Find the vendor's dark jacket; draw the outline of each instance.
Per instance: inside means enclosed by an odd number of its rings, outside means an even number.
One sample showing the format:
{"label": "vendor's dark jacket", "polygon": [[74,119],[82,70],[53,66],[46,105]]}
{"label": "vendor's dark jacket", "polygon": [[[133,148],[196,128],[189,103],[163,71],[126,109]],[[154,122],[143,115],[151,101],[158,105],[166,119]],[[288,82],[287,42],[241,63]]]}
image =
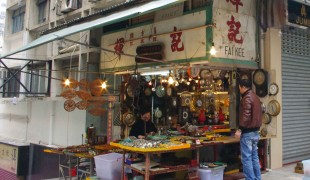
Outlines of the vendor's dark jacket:
{"label": "vendor's dark jacket", "polygon": [[147,121],[147,122],[143,120],[140,119],[136,121],[133,125],[130,131],[130,132],[129,136],[133,136],[138,137],[139,135],[144,136],[145,136],[144,125],[145,122],[146,128],[146,133],[155,132],[156,134],[157,130],[157,129],[151,120]]}
{"label": "vendor's dark jacket", "polygon": [[239,114],[239,127],[242,131],[242,133],[244,133],[258,131],[260,127],[262,124],[262,112],[261,103],[257,95],[250,89],[248,90],[242,94],[242,98],[240,103]]}

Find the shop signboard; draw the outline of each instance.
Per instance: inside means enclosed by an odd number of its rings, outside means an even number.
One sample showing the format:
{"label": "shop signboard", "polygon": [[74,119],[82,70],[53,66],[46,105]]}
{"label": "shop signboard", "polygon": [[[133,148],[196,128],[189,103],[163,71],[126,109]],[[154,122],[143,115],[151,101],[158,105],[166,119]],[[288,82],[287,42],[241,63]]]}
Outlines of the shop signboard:
{"label": "shop signboard", "polygon": [[255,16],[256,12],[256,5],[254,0],[215,0],[213,4],[213,18],[216,25],[213,30],[213,39],[215,48],[217,52],[216,57],[221,58],[241,60],[247,60],[252,61],[256,59],[256,20]]}
{"label": "shop signboard", "polygon": [[310,27],[310,6],[308,6],[304,4],[294,1],[290,0],[288,0],[288,22],[294,24],[307,27]]}
{"label": "shop signboard", "polygon": [[182,16],[157,22],[150,24],[108,34],[102,36],[102,48],[112,51],[110,52],[106,51],[102,51],[101,56],[101,62],[100,69],[106,69],[130,66],[135,65],[135,57],[138,53],[136,51],[138,47],[161,44],[162,52],[161,50],[162,61],[185,60],[191,61],[191,59],[199,57],[206,57],[206,10],[196,12]]}
{"label": "shop signboard", "polygon": [[13,146],[11,146],[4,144],[0,144],[0,168],[7,171],[12,173],[17,174],[17,162],[18,148]]}

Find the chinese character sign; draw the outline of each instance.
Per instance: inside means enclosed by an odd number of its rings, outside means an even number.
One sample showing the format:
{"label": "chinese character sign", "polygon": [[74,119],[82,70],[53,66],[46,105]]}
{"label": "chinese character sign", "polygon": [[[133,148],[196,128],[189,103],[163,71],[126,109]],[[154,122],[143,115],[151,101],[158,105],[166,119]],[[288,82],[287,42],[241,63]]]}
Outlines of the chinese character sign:
{"label": "chinese character sign", "polygon": [[231,16],[231,20],[226,22],[228,23],[227,24],[229,28],[228,31],[228,37],[229,41],[235,41],[233,42],[241,44],[243,43],[243,39],[241,35],[238,39],[237,36],[238,34],[239,36],[239,30],[241,26],[241,24],[238,20],[236,23],[235,18],[234,16]]}
{"label": "chinese character sign", "polygon": [[231,3],[235,6],[236,6],[236,11],[238,14],[239,8],[239,6],[243,6],[243,2],[242,4],[241,0],[226,0],[226,2]]}
{"label": "chinese character sign", "polygon": [[222,58],[253,61],[257,58],[256,47],[256,28],[257,24],[256,19],[256,8],[255,10],[256,1],[252,0],[214,0],[213,7],[213,21],[216,25],[213,29],[213,41],[217,50],[216,58]]}
{"label": "chinese character sign", "polygon": [[[201,11],[189,14],[177,16],[179,17],[165,20],[156,21],[153,23],[139,26],[131,27],[125,30],[113,32],[103,35],[101,39],[103,48],[111,51],[101,51],[101,56],[100,69],[114,69],[122,67],[128,67],[136,65],[136,57],[133,56],[138,55],[137,48],[141,46],[152,47],[160,44],[162,49],[160,54],[152,52],[148,54],[155,59],[159,59],[163,61],[173,61],[185,59],[189,57],[195,58],[206,57],[206,28],[203,27],[206,25],[206,10],[201,10]],[[122,61],[113,62],[118,54],[122,55]]]}
{"label": "chinese character sign", "polygon": [[123,51],[125,40],[124,42],[124,38],[120,38],[116,40],[114,48],[114,54],[115,54],[119,55],[125,53]]}
{"label": "chinese character sign", "polygon": [[182,41],[181,43],[181,40],[182,32],[177,32],[177,28],[175,26],[174,29],[174,33],[171,33],[170,36],[172,40],[171,43],[171,50],[172,52],[179,51],[177,52],[182,51],[184,50],[184,45]]}

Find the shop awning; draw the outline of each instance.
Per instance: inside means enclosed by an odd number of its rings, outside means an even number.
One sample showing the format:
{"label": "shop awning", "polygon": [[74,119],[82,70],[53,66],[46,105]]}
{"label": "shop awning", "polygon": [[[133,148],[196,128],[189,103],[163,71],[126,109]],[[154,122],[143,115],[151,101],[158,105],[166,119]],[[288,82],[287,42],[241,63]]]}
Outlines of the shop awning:
{"label": "shop awning", "polygon": [[52,42],[52,41],[61,39],[67,36],[84,31],[102,27],[106,25],[112,24],[118,22],[135,17],[155,11],[164,7],[166,7],[183,1],[185,0],[156,0],[151,2],[132,8],[103,17],[98,19],[87,22],[72,26],[66,28],[61,30],[44,35],[22,47],[16,50],[2,56],[0,58],[4,58],[9,56],[23,51],[28,50],[46,43]]}

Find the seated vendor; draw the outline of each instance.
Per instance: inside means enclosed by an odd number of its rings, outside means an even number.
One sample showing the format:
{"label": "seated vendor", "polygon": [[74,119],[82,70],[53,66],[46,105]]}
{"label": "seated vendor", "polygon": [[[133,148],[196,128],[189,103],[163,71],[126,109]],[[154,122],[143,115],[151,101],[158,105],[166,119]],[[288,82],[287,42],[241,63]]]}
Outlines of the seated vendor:
{"label": "seated vendor", "polygon": [[140,111],[140,116],[133,125],[130,131],[129,136],[134,136],[140,139],[145,137],[150,134],[153,134],[157,132],[157,129],[152,121],[150,120],[151,118],[150,108],[146,107],[143,107]]}

